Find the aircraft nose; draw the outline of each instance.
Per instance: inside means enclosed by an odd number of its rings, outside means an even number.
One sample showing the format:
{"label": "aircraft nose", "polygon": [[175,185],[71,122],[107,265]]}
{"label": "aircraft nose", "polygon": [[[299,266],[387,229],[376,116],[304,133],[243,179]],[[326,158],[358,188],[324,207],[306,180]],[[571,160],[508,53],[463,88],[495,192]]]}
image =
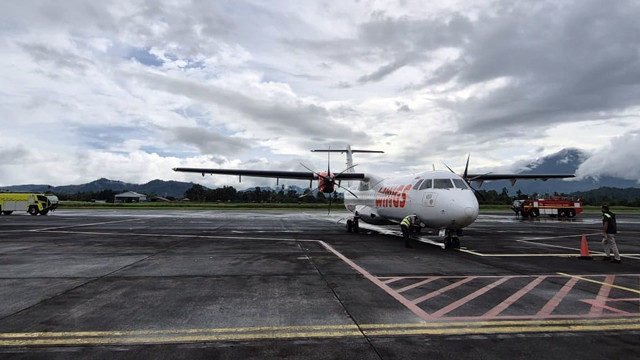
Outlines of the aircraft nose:
{"label": "aircraft nose", "polygon": [[468,206],[463,208],[457,208],[455,212],[456,222],[460,227],[465,227],[473,223],[477,217],[478,213],[473,207]]}
{"label": "aircraft nose", "polygon": [[449,215],[455,219],[454,222],[458,228],[462,228],[470,225],[477,219],[479,211],[479,207],[475,195],[471,194],[473,196],[463,201],[451,201],[449,209]]}

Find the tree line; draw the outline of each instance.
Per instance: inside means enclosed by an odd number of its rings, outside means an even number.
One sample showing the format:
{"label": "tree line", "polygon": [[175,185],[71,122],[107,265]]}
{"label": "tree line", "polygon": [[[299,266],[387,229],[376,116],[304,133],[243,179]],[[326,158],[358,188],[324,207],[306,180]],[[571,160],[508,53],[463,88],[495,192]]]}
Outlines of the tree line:
{"label": "tree line", "polygon": [[[222,188],[210,189],[196,183],[192,187],[185,191],[184,196],[179,199],[169,196],[165,197],[169,200],[186,200],[196,202],[245,202],[250,203],[254,202],[263,203],[327,203],[330,195],[332,203],[343,203],[343,198],[341,194],[335,192],[329,195],[319,192],[313,193],[310,189],[306,189],[303,194],[299,194],[295,189],[291,188],[286,189],[283,187],[277,190],[257,187],[253,189],[243,191],[239,191],[231,186],[223,186]],[[116,195],[122,191],[117,192],[109,189],[95,192],[79,192],[71,194],[67,194],[63,193],[57,194],[58,198],[63,201],[81,201],[85,202],[96,201],[114,202]],[[157,195],[155,194],[147,194],[147,198],[151,200]]]}
{"label": "tree line", "polygon": [[288,189],[282,188],[275,190],[268,188],[255,187],[254,189],[242,191],[238,191],[231,186],[225,186],[215,189],[209,189],[195,183],[192,187],[185,192],[185,197],[191,201],[202,202],[229,202],[233,201],[238,202],[279,203],[296,203],[300,202],[311,203],[324,203],[329,201],[329,196],[332,197],[331,201],[337,203],[343,202],[342,196],[335,192],[329,195],[326,195],[319,191],[314,195],[310,189],[306,189],[303,194],[299,194],[296,190],[290,187]]}
{"label": "tree line", "polygon": [[[343,197],[341,193],[335,192],[329,195],[321,192],[313,194],[311,189],[306,189],[303,194],[299,194],[294,188],[281,188],[276,190],[258,187],[240,192],[230,185],[215,189],[206,188],[195,183],[191,188],[185,191],[184,198],[197,202],[236,202],[293,203],[303,202],[308,203],[327,203],[330,195],[332,203],[343,203]],[[629,188],[625,189],[606,187],[593,190],[566,194],[559,193],[549,194],[526,194],[518,190],[515,196],[511,196],[506,187],[500,192],[493,190],[475,190],[480,205],[511,205],[514,199],[539,198],[548,198],[552,196],[562,196],[582,201],[584,205],[598,206],[604,204],[612,206],[619,206],[640,207],[640,188]],[[100,201],[113,202],[118,192],[109,189],[95,192],[80,192],[72,194],[57,194],[60,200],[67,201]],[[182,200],[168,196],[168,200]],[[148,194],[148,198],[153,198],[156,194]]]}

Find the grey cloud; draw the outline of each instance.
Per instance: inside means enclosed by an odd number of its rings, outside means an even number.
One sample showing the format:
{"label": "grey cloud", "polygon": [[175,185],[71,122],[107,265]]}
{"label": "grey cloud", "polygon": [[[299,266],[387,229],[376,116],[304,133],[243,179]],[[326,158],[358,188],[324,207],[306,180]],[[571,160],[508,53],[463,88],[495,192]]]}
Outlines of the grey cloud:
{"label": "grey cloud", "polygon": [[360,84],[372,81],[380,81],[388,75],[392,73],[410,63],[410,59],[406,58],[398,59],[388,64],[382,66],[376,71],[368,75],[361,76],[358,80]]}
{"label": "grey cloud", "polygon": [[93,62],[85,58],[79,56],[69,51],[63,51],[41,44],[25,44],[21,44],[22,49],[32,57],[37,62],[50,62],[58,69],[69,69],[75,71],[85,71]]}
{"label": "grey cloud", "polygon": [[455,78],[461,87],[499,78],[509,78],[510,82],[503,88],[484,97],[442,104],[460,113],[460,124],[463,131],[493,131],[496,127],[511,126],[544,126],[551,123],[599,118],[602,112],[613,113],[636,104],[640,93],[640,39],[636,36],[640,31],[640,23],[636,20],[640,14],[637,2],[622,0],[604,8],[600,1],[580,1],[559,4],[549,3],[533,5],[527,3],[498,11],[496,16],[481,16],[460,60],[439,69],[437,74],[443,82]]}
{"label": "grey cloud", "polygon": [[[0,147],[0,164],[4,165],[15,164],[19,164],[21,163],[30,156],[29,150],[22,145],[14,147]],[[0,171],[0,175],[4,172]]]}
{"label": "grey cloud", "polygon": [[359,26],[358,36],[362,46],[381,53],[403,54],[424,51],[429,51],[443,47],[460,46],[473,29],[471,21],[466,17],[459,14],[453,14],[446,18],[423,19],[414,20],[406,17],[394,18],[382,15],[374,16],[371,21],[364,23]]}
{"label": "grey cloud", "polygon": [[634,131],[614,138],[609,145],[596,152],[580,165],[576,172],[578,178],[592,177],[597,178],[603,176],[611,176],[618,177],[629,180],[634,180],[640,182],[640,168],[634,165],[640,163],[640,131]]}
{"label": "grey cloud", "polygon": [[172,141],[197,147],[202,154],[219,155],[235,155],[249,149],[250,145],[246,143],[242,140],[206,130],[201,128],[181,127],[174,127],[176,128],[165,129],[167,135]]}
{"label": "grey cloud", "polygon": [[[455,47],[464,44],[473,27],[469,19],[459,14],[452,14],[445,18],[412,20],[406,17],[397,18],[389,17],[382,13],[375,13],[370,21],[360,24],[355,38],[350,39],[312,40],[288,39],[282,40],[294,51],[307,51],[327,57],[341,64],[352,65],[359,61],[377,64],[381,62],[385,63],[372,73],[363,75],[357,79],[360,84],[372,81],[379,81],[402,67],[414,64],[419,64],[428,58],[427,54],[431,51],[446,47]],[[347,87],[348,83],[342,80],[339,87]]]}
{"label": "grey cloud", "polygon": [[272,101],[251,98],[239,92],[210,85],[205,85],[187,80],[175,79],[149,73],[143,74],[130,74],[145,83],[151,88],[163,90],[175,94],[179,94],[227,108],[238,112],[260,126],[273,131],[308,137],[313,136],[324,141],[336,140],[347,141],[354,139],[365,139],[369,137],[364,133],[352,130],[348,127],[339,123],[332,119],[331,114],[326,108],[313,104],[298,102],[291,104],[280,103],[276,100]]}
{"label": "grey cloud", "polygon": [[406,104],[397,104],[398,106],[397,112],[410,112],[412,111],[410,107]]}

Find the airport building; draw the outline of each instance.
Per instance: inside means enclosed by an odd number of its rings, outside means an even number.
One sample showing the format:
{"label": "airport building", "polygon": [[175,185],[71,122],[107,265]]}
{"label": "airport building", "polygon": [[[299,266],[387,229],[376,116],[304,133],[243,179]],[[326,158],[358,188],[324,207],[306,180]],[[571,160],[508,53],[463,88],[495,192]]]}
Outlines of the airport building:
{"label": "airport building", "polygon": [[136,192],[130,191],[127,192],[115,195],[115,197],[114,201],[117,203],[123,203],[140,202],[147,201],[147,196]]}

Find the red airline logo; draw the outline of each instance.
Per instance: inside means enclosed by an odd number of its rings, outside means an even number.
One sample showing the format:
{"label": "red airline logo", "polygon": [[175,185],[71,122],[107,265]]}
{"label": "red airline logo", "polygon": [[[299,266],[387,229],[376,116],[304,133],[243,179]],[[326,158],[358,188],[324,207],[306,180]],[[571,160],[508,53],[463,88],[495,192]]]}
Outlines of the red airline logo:
{"label": "red airline logo", "polygon": [[378,190],[378,194],[376,196],[376,207],[385,207],[404,208],[406,204],[407,193],[412,187],[411,183],[407,185],[402,185],[383,187]]}

